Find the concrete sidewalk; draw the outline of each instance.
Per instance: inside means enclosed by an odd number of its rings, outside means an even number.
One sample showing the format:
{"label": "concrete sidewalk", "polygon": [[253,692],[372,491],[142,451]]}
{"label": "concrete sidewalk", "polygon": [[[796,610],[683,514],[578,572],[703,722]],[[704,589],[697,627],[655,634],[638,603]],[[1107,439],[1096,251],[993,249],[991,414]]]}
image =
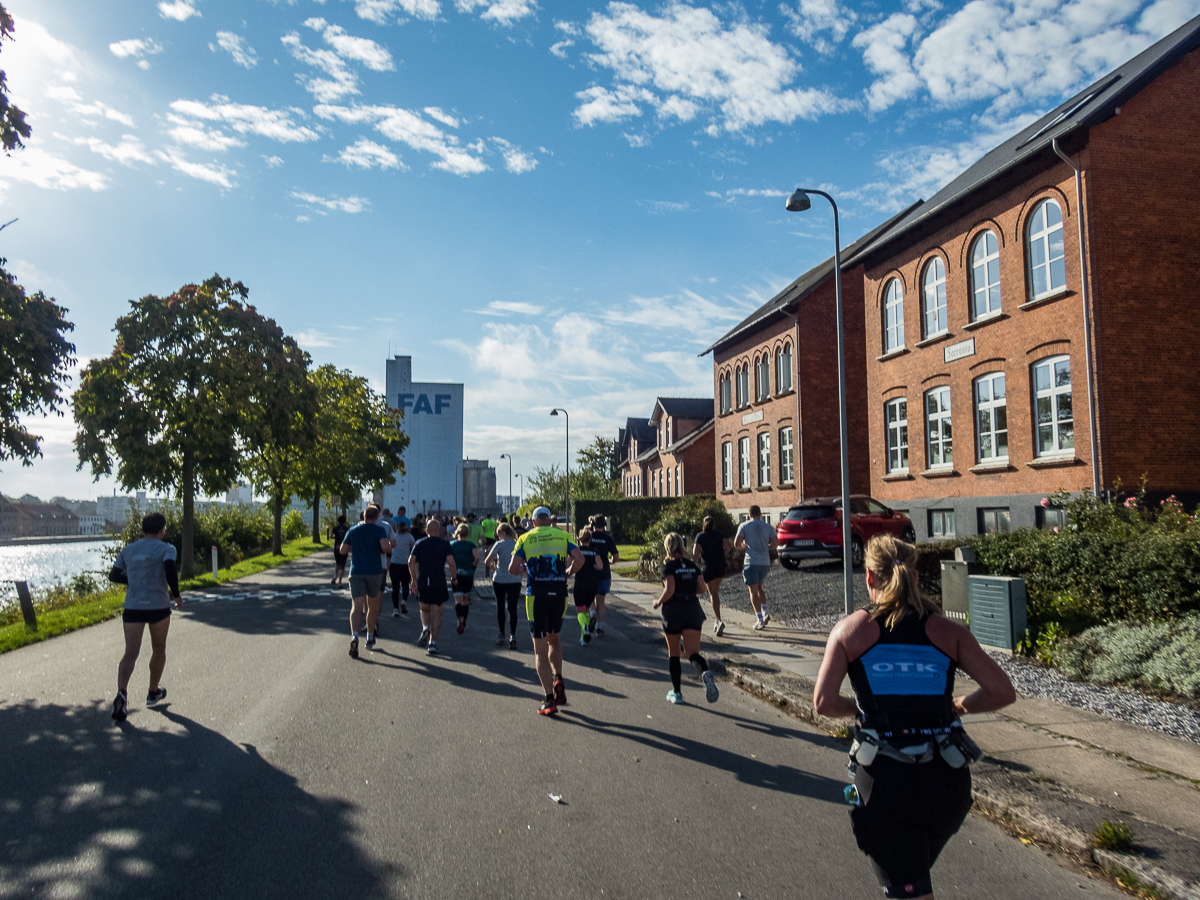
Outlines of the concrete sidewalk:
{"label": "concrete sidewalk", "polygon": [[[1052,701],[1018,696],[1017,702],[1000,712],[965,716],[964,723],[986,754],[972,769],[976,807],[1026,840],[1046,844],[1103,869],[1130,889],[1153,888],[1160,896],[1200,900],[1200,745]],[[795,715],[834,731],[848,723],[817,717],[811,703],[814,683],[824,651],[828,632],[805,632],[771,623],[765,631],[753,631],[753,615],[724,607],[721,612],[727,628],[722,639],[704,632],[705,652],[723,657],[728,678],[786,708]],[[617,576],[610,597],[637,608],[636,615],[652,625],[659,615],[650,608],[661,587]],[[1105,821],[1126,823],[1133,831],[1135,853],[1118,853],[1092,848],[1091,833]],[[975,690],[969,679],[958,677],[956,695]],[[851,695],[847,680],[841,692]]]}

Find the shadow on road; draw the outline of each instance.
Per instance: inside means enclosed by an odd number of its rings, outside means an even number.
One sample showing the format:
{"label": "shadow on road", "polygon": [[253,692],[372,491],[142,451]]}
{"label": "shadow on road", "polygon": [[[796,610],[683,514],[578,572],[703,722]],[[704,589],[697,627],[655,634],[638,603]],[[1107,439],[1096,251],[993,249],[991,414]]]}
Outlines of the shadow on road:
{"label": "shadow on road", "polygon": [[161,715],[171,722],[171,731],[141,730],[131,721],[114,728],[106,708],[20,705],[0,707],[0,758],[4,759],[0,801],[3,818],[3,841],[0,845],[0,896],[220,898],[374,898],[386,896],[386,881],[403,873],[396,867],[382,867],[365,858],[352,842],[354,805],[315,797],[300,789],[295,779],[264,761],[252,745],[238,746],[214,731],[163,707],[140,713],[137,718]]}

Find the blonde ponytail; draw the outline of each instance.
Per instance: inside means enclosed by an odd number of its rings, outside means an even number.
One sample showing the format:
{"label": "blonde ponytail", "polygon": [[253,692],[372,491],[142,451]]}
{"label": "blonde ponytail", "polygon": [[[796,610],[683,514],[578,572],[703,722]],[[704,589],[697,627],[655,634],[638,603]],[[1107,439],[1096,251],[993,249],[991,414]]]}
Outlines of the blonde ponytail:
{"label": "blonde ponytail", "polygon": [[871,618],[877,620],[884,618],[885,627],[892,630],[911,610],[922,617],[940,611],[936,605],[922,594],[919,584],[917,566],[917,552],[914,546],[887,534],[880,534],[870,540],[865,551],[865,565],[880,583],[878,597],[870,611]]}

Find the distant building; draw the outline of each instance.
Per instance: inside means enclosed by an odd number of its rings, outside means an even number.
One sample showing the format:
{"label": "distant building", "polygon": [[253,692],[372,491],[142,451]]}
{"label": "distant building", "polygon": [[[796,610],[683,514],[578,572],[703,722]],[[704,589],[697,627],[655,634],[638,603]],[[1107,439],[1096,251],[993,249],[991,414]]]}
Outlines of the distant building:
{"label": "distant building", "polygon": [[16,536],[17,532],[17,504],[0,495],[0,538],[12,538]]}
{"label": "distant building", "polygon": [[254,502],[253,490],[251,486],[247,484],[239,484],[226,492],[225,502],[232,505],[237,504],[250,504]]}
{"label": "distant building", "polygon": [[16,537],[70,536],[78,534],[78,520],[74,513],[62,506],[55,504],[17,504],[17,522]]}
{"label": "distant building", "polygon": [[463,460],[462,466],[463,482],[462,505],[460,510],[464,513],[476,513],[499,512],[496,502],[496,470],[485,460]]}
{"label": "distant building", "polygon": [[106,519],[102,516],[96,515],[77,515],[78,534],[83,535],[99,535],[107,533]]}
{"label": "distant building", "polygon": [[128,522],[135,509],[145,511],[151,506],[160,506],[165,502],[160,498],[148,498],[145,491],[138,491],[135,496],[122,496],[114,495],[110,497],[103,496],[96,499],[96,515],[123,525]]}
{"label": "distant building", "polygon": [[649,419],[645,421],[630,419],[619,435],[617,448],[622,485],[626,496],[675,497],[716,492],[713,466],[714,446],[714,402],[712,398],[657,398],[654,409]]}
{"label": "distant building", "polygon": [[520,507],[520,499],[518,495],[496,495],[496,506],[502,514],[509,514],[514,512]]}

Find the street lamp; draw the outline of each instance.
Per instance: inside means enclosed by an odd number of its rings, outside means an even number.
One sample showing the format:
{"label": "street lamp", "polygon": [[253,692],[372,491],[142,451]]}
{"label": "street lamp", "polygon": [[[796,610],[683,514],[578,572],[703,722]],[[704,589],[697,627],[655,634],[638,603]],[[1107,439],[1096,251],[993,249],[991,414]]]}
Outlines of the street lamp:
{"label": "street lamp", "polygon": [[509,467],[510,471],[509,476],[509,502],[511,502],[511,497],[512,479],[513,475],[512,470],[512,458],[510,454],[502,453],[499,458],[507,458],[509,461]]}
{"label": "street lamp", "polygon": [[811,208],[810,194],[816,194],[825,198],[831,205],[833,212],[835,253],[834,264],[837,334],[838,390],[841,457],[841,480],[843,559],[845,602],[845,612],[848,616],[854,609],[853,572],[851,531],[851,516],[849,490],[849,459],[843,302],[840,263],[840,239],[838,209],[831,195],[819,190],[797,188],[787,199],[785,206],[789,212],[802,212]]}
{"label": "street lamp", "polygon": [[570,471],[569,462],[570,458],[569,453],[569,415],[565,409],[555,408],[550,413],[551,416],[556,416],[561,412],[565,418],[566,434],[566,507],[565,512],[567,528],[568,533],[570,533]]}
{"label": "street lamp", "polygon": [[517,472],[516,477],[521,480],[519,482],[519,488],[518,501],[517,508],[519,509],[522,504],[523,506],[523,475]]}

